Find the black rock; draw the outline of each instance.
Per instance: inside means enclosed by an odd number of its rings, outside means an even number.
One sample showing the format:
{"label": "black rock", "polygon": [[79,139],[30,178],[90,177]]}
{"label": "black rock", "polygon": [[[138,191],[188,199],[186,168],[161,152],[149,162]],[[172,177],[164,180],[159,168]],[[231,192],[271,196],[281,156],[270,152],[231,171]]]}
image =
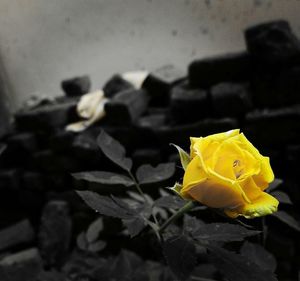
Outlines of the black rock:
{"label": "black rock", "polygon": [[39,221],[42,208],[45,201],[44,196],[47,189],[46,186],[46,179],[43,174],[36,172],[28,171],[24,171],[21,176],[21,181],[20,185],[21,187],[18,192],[18,201],[20,205],[25,211],[27,215],[33,223],[37,223]]}
{"label": "black rock", "polygon": [[42,261],[39,253],[36,248],[33,248],[3,257],[0,261],[0,281],[20,281],[22,280],[27,281],[35,281],[38,277],[42,270]]}
{"label": "black rock", "polygon": [[153,113],[155,114],[150,114],[142,117],[138,119],[137,124],[138,127],[147,128],[152,128],[164,125],[166,122],[167,118],[166,114],[160,113]]}
{"label": "black rock", "polygon": [[13,202],[17,195],[19,191],[20,183],[20,173],[18,170],[12,169],[14,170],[0,170],[0,190],[1,194],[0,199],[0,207],[7,206]]}
{"label": "black rock", "polygon": [[26,166],[30,160],[31,156],[39,147],[37,135],[33,133],[23,132],[25,133],[16,133],[7,137],[5,141],[5,148],[2,153],[0,159],[0,166],[4,168],[11,168],[22,167]]}
{"label": "black rock", "polygon": [[170,126],[168,125],[156,128],[153,128],[154,134],[161,144],[163,146],[167,146],[171,143],[181,146],[186,149],[188,149],[190,141],[190,137],[198,137],[202,136],[203,137],[211,134],[223,132],[227,131],[231,129],[235,129],[239,127],[236,119],[228,118],[223,118],[221,119],[206,119],[202,121],[184,125]]}
{"label": "black rock", "polygon": [[107,98],[111,98],[120,92],[130,89],[132,89],[134,88],[132,84],[121,77],[120,75],[116,74],[117,75],[113,75],[106,83],[103,88],[104,93]]}
{"label": "black rock", "polygon": [[67,280],[67,276],[63,273],[53,270],[51,271],[45,271],[41,272],[39,276],[38,277],[37,281],[65,281]]}
{"label": "black rock", "polygon": [[269,71],[267,70],[261,69],[255,72],[252,80],[253,96],[254,102],[256,106],[261,107],[280,107],[288,105],[292,105],[296,103],[300,103],[300,67],[296,67],[282,68],[275,68]]}
{"label": "black rock", "polygon": [[[287,146],[286,150],[286,154],[285,154],[287,159],[286,164],[286,173],[288,174],[289,178],[293,178],[298,179],[298,175],[300,174],[300,164],[299,166],[300,160],[300,145],[298,144],[294,144],[296,145],[291,145]],[[300,191],[299,189],[299,193],[300,195]]]}
{"label": "black rock", "polygon": [[66,96],[71,97],[81,96],[89,92],[91,87],[91,82],[89,76],[83,76],[79,77],[76,77],[62,81],[61,84],[61,86],[64,91],[66,95]]}
{"label": "black rock", "polygon": [[300,134],[300,105],[289,107],[279,109],[255,111],[247,114],[245,120],[245,126],[244,131],[246,136],[258,147],[265,146],[270,147],[282,147],[284,144],[289,143],[298,142]]}
{"label": "black rock", "polygon": [[22,110],[16,113],[15,117],[15,121],[18,129],[22,130],[43,130],[47,131],[47,130],[65,126],[69,123],[75,121],[76,112],[77,100],[73,99],[65,102],[41,106],[34,109],[30,109]]}
{"label": "black rock", "polygon": [[210,104],[208,99],[208,95],[206,91],[201,89],[191,89],[186,83],[184,84],[178,85],[172,88],[171,93],[171,114],[173,118],[176,122],[181,123],[195,122],[201,119],[201,118],[209,116],[211,113],[211,109]]}
{"label": "black rock", "polygon": [[151,148],[146,148],[144,149],[138,149],[133,152],[132,157],[135,167],[138,167],[144,164],[149,164],[153,166],[157,165],[162,162],[160,150]]}
{"label": "black rock", "polygon": [[164,106],[168,105],[170,98],[170,90],[172,86],[184,79],[186,75],[183,71],[176,67],[172,65],[166,65],[150,73],[147,77],[143,83],[142,87],[147,90],[151,98],[150,104],[157,106]]}
{"label": "black rock", "polygon": [[43,150],[38,152],[33,155],[33,160],[35,168],[41,171],[50,172],[72,172],[77,171],[80,167],[80,163],[73,156],[69,155],[64,155],[60,153],[54,153],[52,150],[48,149],[47,150]]}
{"label": "black rock", "polygon": [[63,201],[50,201],[44,208],[41,220],[38,236],[39,247],[42,256],[44,260],[48,266],[60,266],[64,261],[68,253],[70,243],[72,227],[72,223],[69,214],[69,208],[67,203]]}
{"label": "black rock", "polygon": [[255,57],[259,60],[270,64],[291,62],[295,57],[300,56],[300,43],[297,37],[293,33],[288,22],[284,20],[278,20],[256,25],[246,29],[245,33],[245,37],[248,51]]}
{"label": "black rock", "polygon": [[121,92],[114,96],[109,102],[105,104],[106,118],[109,124],[120,125],[129,125],[133,123],[140,116],[146,111],[148,105],[149,99],[147,92],[142,89],[140,90],[129,89]]}
{"label": "black rock", "polygon": [[6,142],[8,146],[13,147],[16,149],[21,150],[23,150],[27,152],[31,152],[36,151],[38,146],[37,141],[36,135],[32,133],[28,132],[23,132],[25,133],[19,133],[7,138]]}
{"label": "black rock", "polygon": [[72,155],[77,158],[84,161],[90,161],[88,160],[95,162],[100,159],[101,152],[98,146],[96,141],[97,137],[93,135],[89,132],[85,132],[82,134],[78,134],[78,135],[74,137],[71,147]]}
{"label": "black rock", "polygon": [[134,150],[138,148],[144,147],[148,147],[149,142],[151,142],[151,140],[147,140],[146,135],[141,134],[141,132],[134,126],[124,126],[118,125],[120,126],[103,126],[103,129],[110,135],[117,140],[125,147],[127,152],[130,153]]}
{"label": "black rock", "polygon": [[157,128],[165,125],[167,120],[167,118],[166,114],[162,113],[153,113],[155,114],[150,114],[139,118],[135,125],[139,136],[142,137],[142,142],[146,147],[154,148],[152,147],[157,148],[159,145],[159,143],[154,132],[154,128]]}
{"label": "black rock", "polygon": [[0,227],[5,227],[8,225],[15,223],[15,222],[24,218],[24,211],[20,205],[20,203],[18,199],[20,187],[20,171],[13,169],[15,170],[0,170],[0,195],[1,193],[0,200]]}
{"label": "black rock", "polygon": [[252,102],[250,93],[247,85],[243,84],[231,83],[221,83],[211,88],[211,96],[213,111],[216,116],[221,117],[237,117],[245,115],[252,107]]}
{"label": "black rock", "polygon": [[65,153],[69,151],[73,141],[74,141],[74,139],[77,135],[76,133],[69,131],[67,131],[63,129],[64,130],[59,130],[53,133],[50,137],[49,142],[49,146],[53,151],[58,152]]}
{"label": "black rock", "polygon": [[35,235],[35,233],[29,221],[27,219],[10,226],[5,228],[0,231],[0,251],[6,250],[9,249],[17,247],[15,246],[26,245],[30,244],[34,241]]}
{"label": "black rock", "polygon": [[252,61],[250,55],[246,52],[242,52],[236,53],[222,55],[206,58],[196,60],[192,62],[189,66],[189,81],[192,87],[201,87],[206,88],[218,83],[232,81],[234,82],[239,81],[248,80],[252,70]]}

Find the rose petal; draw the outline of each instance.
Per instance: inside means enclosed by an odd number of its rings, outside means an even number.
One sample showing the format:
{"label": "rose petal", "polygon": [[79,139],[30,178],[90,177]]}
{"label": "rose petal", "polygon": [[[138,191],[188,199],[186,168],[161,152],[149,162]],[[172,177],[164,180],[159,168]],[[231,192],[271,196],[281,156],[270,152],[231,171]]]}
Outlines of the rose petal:
{"label": "rose petal", "polygon": [[254,179],[259,187],[260,186],[262,190],[265,190],[268,186],[268,184],[272,182],[274,179],[274,174],[270,165],[270,162],[268,157],[266,157],[262,156],[259,152],[245,136],[242,132],[239,136],[239,138],[241,142],[241,148],[244,149],[249,152],[254,156],[254,158],[259,160],[261,164],[261,172],[256,177],[255,175]]}
{"label": "rose petal", "polygon": [[243,195],[243,191],[238,185],[231,181],[227,179],[215,174],[213,171],[209,170],[209,174],[206,173],[201,166],[200,158],[195,157],[190,163],[187,167],[184,177],[183,183],[183,187],[180,192],[183,197],[188,198],[192,198],[197,201],[201,203],[210,207],[217,208],[233,208],[240,205],[244,205],[246,201],[245,200]]}
{"label": "rose petal", "polygon": [[238,216],[243,216],[247,218],[253,218],[268,215],[273,213],[277,211],[278,205],[279,203],[277,199],[270,195],[264,192],[261,192],[261,195],[254,200],[253,200],[251,204],[246,204],[238,208],[234,209],[229,209],[225,210],[225,213],[229,216],[233,218],[235,218]]}

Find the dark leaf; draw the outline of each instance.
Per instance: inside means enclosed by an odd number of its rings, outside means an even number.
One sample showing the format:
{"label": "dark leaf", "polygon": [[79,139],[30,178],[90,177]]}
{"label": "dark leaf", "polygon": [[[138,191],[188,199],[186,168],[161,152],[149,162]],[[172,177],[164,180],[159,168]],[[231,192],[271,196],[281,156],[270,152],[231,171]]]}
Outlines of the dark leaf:
{"label": "dark leaf", "polygon": [[148,260],[146,261],[145,262],[145,270],[146,270],[149,277],[149,281],[155,281],[159,280],[160,281],[164,281],[159,277],[161,276],[163,271],[165,267],[164,265],[158,262]]}
{"label": "dark leaf", "polygon": [[144,265],[137,267],[135,271],[133,273],[131,277],[131,280],[129,281],[151,281],[150,278],[149,274],[148,273],[146,270],[146,266]]}
{"label": "dark leaf", "polygon": [[294,218],[291,215],[284,211],[278,211],[272,214],[272,215],[279,219],[281,221],[297,231],[299,231],[300,233],[300,223]]}
{"label": "dark leaf", "polygon": [[108,135],[103,129],[97,139],[97,142],[100,148],[105,155],[112,161],[116,164],[123,168],[124,170],[129,171],[131,170],[132,165],[132,161],[131,159],[126,157],[126,151],[124,147],[116,140],[109,135]]}
{"label": "dark leaf", "polygon": [[167,195],[169,196],[165,196],[161,197],[154,202],[154,206],[159,207],[171,209],[178,209],[184,206],[186,202],[181,198],[177,196]]}
{"label": "dark leaf", "polygon": [[129,219],[122,219],[123,223],[127,228],[131,237],[133,237],[140,233],[147,225],[147,219],[150,217],[151,213],[151,206],[146,203],[137,209],[136,215]]}
{"label": "dark leaf", "polygon": [[156,183],[164,181],[169,179],[174,175],[175,171],[175,164],[173,163],[165,163],[163,164],[159,164],[158,166],[154,167],[150,165],[143,165],[138,168],[137,171],[136,175],[138,180],[140,184],[145,184]]}
{"label": "dark leaf", "polygon": [[276,189],[282,185],[283,181],[284,180],[280,179],[276,178],[269,186],[267,190],[269,192]]}
{"label": "dark leaf", "polygon": [[243,245],[241,249],[241,255],[247,258],[256,264],[262,269],[267,270],[272,272],[276,272],[275,271],[277,264],[276,260],[271,253],[270,253],[261,246],[262,245],[251,243],[247,241],[243,244]]}
{"label": "dark leaf", "polygon": [[7,147],[7,145],[1,143],[0,146],[0,155],[4,152]]}
{"label": "dark leaf", "polygon": [[184,216],[183,225],[184,232],[192,236],[195,234],[193,233],[197,233],[198,229],[199,229],[206,225],[205,224],[203,221],[195,217],[193,217],[189,215],[185,214]]}
{"label": "dark leaf", "polygon": [[131,237],[133,237],[140,233],[145,227],[147,225],[145,221],[140,217],[135,217],[132,219],[124,219],[122,220],[124,225],[125,225],[128,230],[129,233]]}
{"label": "dark leaf", "polygon": [[89,243],[88,249],[89,251],[94,252],[98,252],[102,250],[106,247],[106,242],[101,240],[97,240],[99,241],[94,242],[90,244]]}
{"label": "dark leaf", "polygon": [[195,280],[204,281],[216,281],[220,279],[221,278],[216,278],[220,275],[216,267],[212,264],[203,262],[198,265],[197,266],[193,272],[189,280],[192,281],[197,281]]}
{"label": "dark leaf", "polygon": [[103,229],[103,220],[101,217],[95,220],[95,221],[91,223],[86,233],[86,238],[88,243],[92,243],[96,241],[99,235],[99,234]]}
{"label": "dark leaf", "polygon": [[81,232],[77,237],[76,241],[77,243],[77,247],[82,250],[86,250],[88,246],[88,241],[87,243],[85,232]]}
{"label": "dark leaf", "polygon": [[138,267],[140,267],[142,263],[142,260],[134,253],[126,250],[122,250],[119,255],[120,256],[116,257],[114,261],[111,265],[111,269],[110,280],[125,281],[132,281],[132,276]]}
{"label": "dark leaf", "polygon": [[289,197],[285,192],[279,191],[275,191],[270,194],[275,197],[280,203],[287,204],[292,204],[292,203]]}
{"label": "dark leaf", "polygon": [[200,240],[213,241],[227,242],[236,241],[241,241],[246,237],[256,235],[260,233],[260,231],[249,230],[239,225],[235,225],[227,223],[212,223],[210,224],[206,224],[198,228],[198,230],[193,233],[193,237]]}
{"label": "dark leaf", "polygon": [[209,258],[211,261],[219,270],[229,281],[277,281],[277,279],[272,272],[262,269],[257,265],[245,257],[241,255],[237,254],[215,246],[210,245],[206,247],[208,247],[209,251]]}
{"label": "dark leaf", "polygon": [[116,203],[116,201],[109,197],[103,196],[91,191],[76,191],[79,196],[86,202],[86,204],[96,211],[103,215],[119,218],[124,219],[129,219],[136,215],[136,211],[131,209],[126,204],[126,207],[122,206],[121,205]]}
{"label": "dark leaf", "polygon": [[166,240],[163,244],[163,252],[167,262],[170,268],[177,277],[181,280],[186,280],[189,276],[194,268],[196,264],[196,249],[194,244],[186,236],[180,235],[182,236],[174,236]]}
{"label": "dark leaf", "polygon": [[89,172],[85,172],[73,173],[72,176],[77,180],[82,180],[96,184],[100,186],[109,187],[116,185],[119,186],[124,186],[128,187],[134,185],[133,181],[128,177],[123,175],[110,172],[100,171],[91,171]]}

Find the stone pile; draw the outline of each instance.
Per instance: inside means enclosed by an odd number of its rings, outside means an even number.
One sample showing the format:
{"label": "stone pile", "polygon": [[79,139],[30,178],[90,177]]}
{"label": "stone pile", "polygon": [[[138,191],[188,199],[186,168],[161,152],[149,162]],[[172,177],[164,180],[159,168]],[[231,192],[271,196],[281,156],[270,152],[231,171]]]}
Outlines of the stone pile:
{"label": "stone pile", "polygon": [[[298,185],[300,169],[300,44],[286,21],[280,20],[247,28],[245,32],[247,50],[240,52],[195,60],[189,65],[187,73],[169,65],[152,72],[145,79],[139,90],[117,73],[103,87],[104,95],[111,100],[105,105],[106,116],[93,126],[80,133],[69,132],[64,129],[69,124],[79,120],[76,111],[76,106],[81,96],[89,92],[91,83],[87,76],[64,80],[61,85],[66,95],[51,101],[44,101],[29,108],[24,108],[15,114],[15,122],[10,131],[0,141],[0,185],[0,280],[20,280],[20,276],[24,276],[24,280],[37,280],[38,276],[43,276],[40,280],[54,280],[45,270],[61,270],[71,252],[75,238],[88,224],[94,217],[73,191],[78,183],[69,175],[74,172],[95,170],[112,171],[118,169],[102,155],[96,143],[96,139],[102,128],[126,147],[128,155],[132,157],[135,168],[143,164],[156,165],[163,162],[178,162],[176,151],[168,144],[175,143],[188,150],[190,136],[203,136],[240,127],[245,134],[264,155],[270,156],[276,176],[285,179],[285,187],[298,209],[300,205],[300,190]],[[284,238],[273,237],[269,243],[276,248],[277,240],[285,243],[283,247],[288,248],[283,254],[281,249],[278,261],[283,269],[284,275],[288,277],[293,269],[289,260],[295,260],[297,254],[293,249],[298,246],[298,256],[300,251],[300,243],[287,233],[280,233]]]}

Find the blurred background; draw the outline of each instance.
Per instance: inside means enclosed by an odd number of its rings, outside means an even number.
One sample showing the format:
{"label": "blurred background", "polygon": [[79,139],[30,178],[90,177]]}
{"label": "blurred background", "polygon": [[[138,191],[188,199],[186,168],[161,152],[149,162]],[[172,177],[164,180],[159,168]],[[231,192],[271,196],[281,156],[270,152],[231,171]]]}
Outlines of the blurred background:
{"label": "blurred background", "polygon": [[93,88],[101,88],[104,82],[114,73],[142,69],[152,70],[163,65],[172,63],[185,70],[193,59],[221,53],[246,49],[242,30],[253,24],[280,18],[288,20],[294,32],[300,35],[299,0],[278,1],[266,0],[221,1],[199,0],[115,0],[111,1],[95,0],[84,1],[80,0],[54,0],[50,1],[28,0],[1,0],[0,5],[0,90],[3,102],[14,112],[31,94],[57,96],[61,94],[59,85],[62,79],[83,74],[90,74]]}

